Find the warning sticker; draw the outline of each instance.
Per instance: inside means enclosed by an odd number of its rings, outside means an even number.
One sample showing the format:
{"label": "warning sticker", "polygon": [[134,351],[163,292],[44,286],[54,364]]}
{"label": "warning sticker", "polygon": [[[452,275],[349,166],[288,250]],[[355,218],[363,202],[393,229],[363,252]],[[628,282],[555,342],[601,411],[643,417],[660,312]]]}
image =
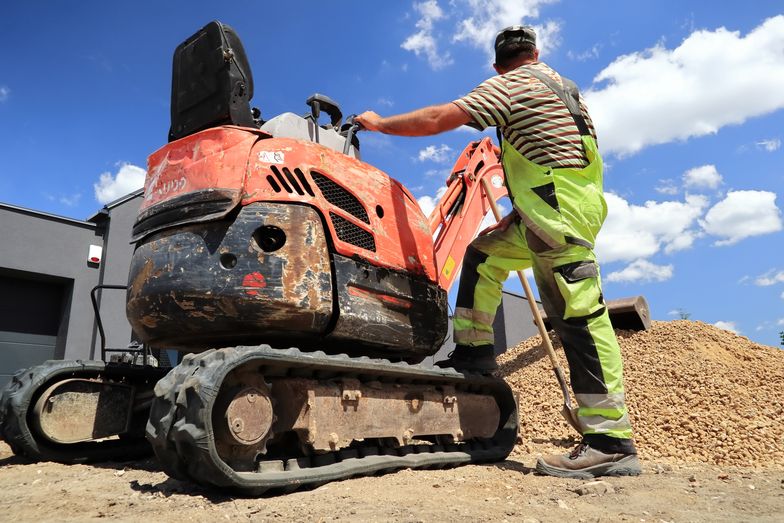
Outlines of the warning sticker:
{"label": "warning sticker", "polygon": [[451,255],[446,259],[442,272],[445,278],[450,279],[455,266],[455,261]]}
{"label": "warning sticker", "polygon": [[283,164],[285,161],[285,155],[283,151],[260,151],[258,154],[258,161],[262,163],[277,164]]}

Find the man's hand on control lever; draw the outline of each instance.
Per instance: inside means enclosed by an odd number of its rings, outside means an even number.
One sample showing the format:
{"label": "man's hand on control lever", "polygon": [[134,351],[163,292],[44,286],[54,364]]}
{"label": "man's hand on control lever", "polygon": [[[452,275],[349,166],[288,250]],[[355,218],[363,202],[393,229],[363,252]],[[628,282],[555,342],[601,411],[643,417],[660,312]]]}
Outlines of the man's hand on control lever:
{"label": "man's hand on control lever", "polygon": [[373,131],[380,131],[380,124],[382,117],[376,113],[372,111],[366,111],[359,115],[354,118],[354,122],[360,124],[360,129],[364,130]]}

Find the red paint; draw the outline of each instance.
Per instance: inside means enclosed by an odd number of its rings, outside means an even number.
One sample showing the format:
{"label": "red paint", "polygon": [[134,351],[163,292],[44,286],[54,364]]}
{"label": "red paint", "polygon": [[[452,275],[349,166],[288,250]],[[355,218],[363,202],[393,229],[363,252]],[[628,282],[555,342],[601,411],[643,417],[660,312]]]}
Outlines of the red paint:
{"label": "red paint", "polygon": [[256,290],[252,290],[255,289],[262,288],[266,287],[266,281],[264,277],[261,273],[257,272],[252,273],[248,274],[243,278],[242,286],[251,289],[244,292],[251,296],[255,296],[260,293]]}
{"label": "red paint", "polygon": [[[342,241],[338,238],[330,219],[324,220],[337,252],[348,257],[361,257],[374,265],[426,276],[432,283],[437,280],[436,265],[428,223],[414,197],[398,182],[376,167],[315,143],[287,138],[272,138],[257,141],[250,156],[242,205],[260,201],[295,202],[313,205],[327,218],[331,212],[374,235],[376,253]],[[331,204],[324,198],[310,177],[310,171],[315,171],[337,183],[357,198],[363,205],[368,215],[369,224]],[[293,174],[297,168],[306,176],[315,196],[282,190],[276,193],[266,178],[273,175],[273,166],[281,173],[285,167]],[[270,163],[260,160],[271,156],[267,152],[283,152],[278,158],[281,163]],[[376,206],[382,209],[380,217]]]}
{"label": "red paint", "polygon": [[354,296],[369,299],[376,299],[388,305],[399,308],[405,309],[409,309],[413,306],[409,300],[405,300],[389,295],[371,291],[352,286],[349,286],[347,290],[349,294]]}

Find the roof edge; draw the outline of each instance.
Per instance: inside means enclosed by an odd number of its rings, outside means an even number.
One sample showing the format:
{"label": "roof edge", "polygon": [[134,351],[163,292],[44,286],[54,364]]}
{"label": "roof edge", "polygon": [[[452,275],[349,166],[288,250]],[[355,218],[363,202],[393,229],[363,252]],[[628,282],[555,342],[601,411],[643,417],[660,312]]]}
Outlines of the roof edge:
{"label": "roof edge", "polygon": [[55,221],[77,225],[92,228],[96,228],[97,224],[90,221],[80,220],[63,216],[36,210],[0,202],[0,209],[4,209],[19,213],[43,218]]}
{"label": "roof edge", "polygon": [[106,216],[108,211],[125,203],[135,198],[143,195],[144,189],[142,188],[136,190],[121,197],[106,204],[98,211],[93,215],[86,219],[91,222],[102,221]]}

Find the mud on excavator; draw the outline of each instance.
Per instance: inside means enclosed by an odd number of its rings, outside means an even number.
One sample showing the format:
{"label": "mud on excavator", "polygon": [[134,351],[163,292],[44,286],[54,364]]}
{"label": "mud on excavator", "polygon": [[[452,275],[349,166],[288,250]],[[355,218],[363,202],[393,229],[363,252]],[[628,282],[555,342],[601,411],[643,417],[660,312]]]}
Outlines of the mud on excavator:
{"label": "mud on excavator", "polygon": [[[131,236],[135,246],[128,280],[126,313],[135,334],[146,346],[183,352],[182,362],[173,369],[98,361],[52,361],[17,373],[0,398],[0,435],[16,453],[34,459],[73,462],[132,458],[152,448],[167,474],[204,485],[258,494],[270,489],[286,491],[348,477],[406,468],[434,468],[505,459],[515,444],[518,424],[516,398],[501,378],[417,365],[440,348],[447,333],[447,293],[490,205],[507,194],[497,149],[488,138],[470,143],[459,156],[436,210],[426,219],[413,196],[399,182],[361,160],[357,127],[330,98],[316,93],[307,100],[310,110],[305,116],[287,112],[265,121],[250,105],[254,84],[242,43],[231,27],[213,21],[177,47],[174,54],[169,143],[149,156],[144,199]],[[319,124],[324,112],[330,123]]]}

